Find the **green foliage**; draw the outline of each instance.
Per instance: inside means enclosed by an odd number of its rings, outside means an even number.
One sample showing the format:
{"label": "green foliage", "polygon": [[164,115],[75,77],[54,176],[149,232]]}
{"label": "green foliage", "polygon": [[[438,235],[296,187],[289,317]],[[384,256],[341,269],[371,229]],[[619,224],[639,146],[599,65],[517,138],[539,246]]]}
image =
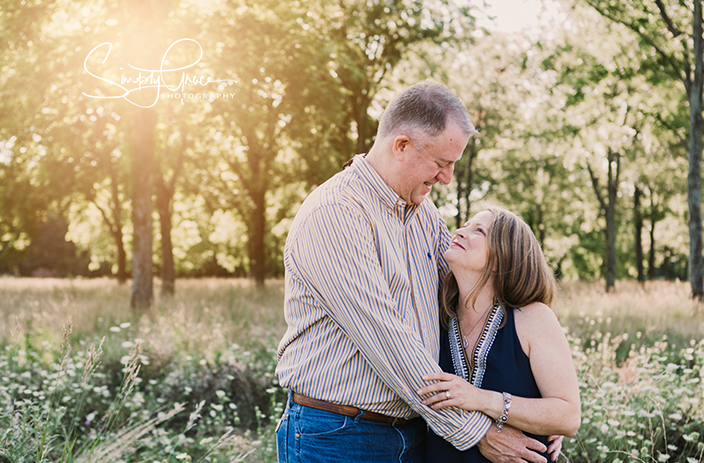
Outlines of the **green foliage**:
{"label": "green foliage", "polygon": [[[133,351],[125,356],[125,349],[111,348],[102,356],[102,345],[72,354],[67,337],[62,353],[46,345],[39,347],[32,345],[29,334],[21,344],[6,344],[0,358],[3,375],[0,387],[2,409],[0,416],[0,452],[14,462],[133,461],[179,461],[187,457],[192,461],[228,461],[251,451],[247,436],[271,432],[267,429],[282,409],[283,391],[273,387],[273,354],[270,349],[251,352],[235,344],[218,355],[214,364],[189,356],[177,359],[157,359],[157,365],[131,341],[121,343]],[[127,331],[129,323],[123,323],[121,330]]]}
{"label": "green foliage", "polygon": [[571,261],[577,273],[579,279],[592,280],[601,276],[603,272],[603,259],[598,257],[599,251],[604,248],[604,241],[603,234],[593,230],[586,233],[581,232],[580,242],[580,246],[571,250]]}
{"label": "green foliage", "polygon": [[651,344],[638,340],[628,344],[628,334],[613,336],[609,333],[597,332],[596,339],[587,340],[573,339],[582,400],[582,424],[577,436],[567,440],[565,455],[570,461],[639,461],[691,463],[701,461],[704,450],[704,415],[702,369],[704,365],[704,341],[690,340],[687,346],[678,348],[669,344],[665,336]]}
{"label": "green foliage", "polygon": [[[64,338],[63,344],[51,341],[43,329],[18,327],[3,342],[0,359],[0,452],[15,462],[89,461],[91,453],[99,462],[225,462],[238,461],[273,462],[276,458],[274,428],[284,408],[285,391],[278,387],[274,376],[276,343],[281,330],[281,292],[268,290],[277,294],[262,307],[260,296],[243,289],[225,290],[229,285],[217,280],[179,283],[200,296],[194,299],[178,298],[172,301],[168,328],[177,338],[177,348],[166,349],[158,343],[164,335],[138,340],[159,326],[150,320],[111,321]],[[580,283],[563,285],[558,313],[562,313],[578,374],[582,400],[582,424],[576,437],[565,439],[563,458],[573,462],[659,462],[698,463],[702,461],[704,340],[698,328],[702,315],[692,316],[687,301],[687,289],[683,284],[665,283],[645,287],[623,284],[620,292],[604,295],[601,284],[587,285]],[[224,328],[219,318],[207,318],[221,308],[233,318],[227,324],[239,327],[246,342],[220,344],[206,348],[194,343],[194,337],[211,336]],[[60,287],[50,290],[49,301],[67,301],[63,315],[82,303],[79,295],[92,294],[89,280],[75,286],[59,280]],[[42,298],[40,285],[35,284],[24,296],[18,315],[34,310],[33,300]],[[194,313],[202,325],[181,319],[180,305],[186,313]],[[7,286],[3,287],[4,300],[12,295]],[[104,291],[110,301],[117,297],[113,292]],[[262,312],[271,312],[276,317],[261,318]],[[41,311],[51,305],[43,300]]]}
{"label": "green foliage", "polygon": [[[48,2],[0,2],[0,255],[0,273],[21,273],[17,266],[51,213],[71,222],[69,237],[82,252],[91,251],[91,270],[111,271],[126,281],[134,235],[130,200],[138,183],[128,173],[140,170],[134,134],[135,109],[121,99],[92,99],[83,92],[116,96],[118,88],[83,72],[83,62],[90,49],[105,40],[114,44],[110,57],[93,56],[94,73],[115,80],[148,51],[154,60],[172,41],[188,36],[202,45],[203,59],[187,72],[216,79],[233,79],[211,87],[231,96],[226,99],[187,101],[161,99],[155,107],[154,168],[158,216],[174,228],[155,231],[155,239],[164,242],[171,236],[175,275],[184,276],[224,275],[275,277],[282,275],[282,249],[290,219],[309,191],[340,169],[342,162],[371,147],[380,111],[397,88],[429,77],[446,83],[463,99],[482,135],[473,139],[456,168],[455,183],[432,194],[453,228],[487,202],[497,202],[519,213],[530,223],[553,262],[569,277],[599,277],[603,252],[602,224],[595,215],[599,207],[585,183],[585,158],[599,168],[598,145],[620,147],[629,161],[619,188],[619,277],[631,274],[633,238],[625,233],[633,184],[648,185],[654,209],[661,211],[654,243],[658,266],[671,254],[678,267],[669,275],[678,276],[686,251],[672,235],[684,231],[672,224],[683,220],[684,165],[671,160],[684,154],[682,145],[689,122],[687,105],[678,82],[673,82],[662,54],[642,45],[649,41],[662,45],[669,31],[656,24],[660,12],[648,2],[590,1],[594,5],[648,33],[641,43],[576,6],[567,11],[569,29],[552,26],[537,37],[483,33],[476,27],[473,8],[445,0],[329,1],[221,1],[205,7],[198,1]],[[620,126],[638,131],[638,135],[612,130],[622,109],[620,95],[628,96],[629,111],[639,119]],[[676,28],[685,31],[690,21],[682,4],[665,5]],[[169,268],[169,252],[153,246],[154,270]],[[174,48],[168,58],[175,63],[190,62],[190,48]],[[669,43],[676,63],[683,63],[685,42]],[[670,251],[660,244],[673,241],[679,244]]]}
{"label": "green foliage", "polygon": [[[274,462],[276,458],[274,430],[285,404],[285,391],[278,387],[274,374],[276,345],[283,330],[281,282],[268,282],[266,294],[256,293],[248,282],[214,280],[178,281],[188,290],[156,308],[155,320],[116,320],[124,315],[113,309],[111,319],[81,325],[80,331],[55,342],[58,324],[3,326],[0,365],[0,453],[17,462],[87,461],[91,453],[102,462],[229,462],[233,461]],[[601,284],[564,283],[556,309],[568,334],[580,383],[583,421],[577,436],[565,440],[563,458],[573,462],[659,462],[698,463],[702,462],[704,341],[701,330],[702,314],[693,315],[686,286],[681,283],[649,283],[644,287],[620,281],[615,292],[604,295]],[[88,317],[102,317],[105,304],[125,305],[129,290],[105,279],[101,286],[90,280],[78,281],[55,280],[53,288],[46,280],[3,279],[2,304],[20,294],[20,304],[2,306],[4,312],[23,320],[34,312],[63,319],[78,308]],[[89,310],[84,298],[97,299],[96,294],[103,295],[99,305]]]}
{"label": "green foliage", "polygon": [[590,87],[597,85],[610,74],[607,68],[594,57],[586,54],[569,44],[557,47],[554,53],[542,61],[542,68],[547,71],[556,71],[558,76],[555,86],[566,85],[571,89],[567,94],[566,105],[575,105],[583,101]]}
{"label": "green foliage", "polygon": [[49,215],[45,221],[39,225],[36,237],[26,249],[20,255],[17,260],[0,262],[0,266],[6,266],[6,268],[17,268],[21,276],[52,276],[56,277],[79,276],[87,276],[89,272],[88,267],[89,259],[87,251],[79,253],[74,243],[64,239],[69,225],[59,217]]}

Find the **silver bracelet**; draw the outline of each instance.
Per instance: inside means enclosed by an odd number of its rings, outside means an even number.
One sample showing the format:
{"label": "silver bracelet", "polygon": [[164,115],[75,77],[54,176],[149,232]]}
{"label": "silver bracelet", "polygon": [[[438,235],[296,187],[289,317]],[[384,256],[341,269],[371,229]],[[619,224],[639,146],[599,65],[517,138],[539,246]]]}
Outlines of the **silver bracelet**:
{"label": "silver bracelet", "polygon": [[505,392],[503,392],[503,408],[502,412],[500,416],[496,421],[497,432],[501,433],[503,425],[507,420],[510,407],[511,409],[512,401],[512,394]]}

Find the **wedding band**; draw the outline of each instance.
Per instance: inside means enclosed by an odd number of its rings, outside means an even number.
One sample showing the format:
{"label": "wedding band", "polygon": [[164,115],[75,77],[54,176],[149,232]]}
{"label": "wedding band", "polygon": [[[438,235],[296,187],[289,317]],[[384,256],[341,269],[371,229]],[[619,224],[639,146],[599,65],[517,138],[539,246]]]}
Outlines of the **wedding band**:
{"label": "wedding band", "polygon": [[446,397],[447,399],[451,399],[451,394],[449,390],[445,392]]}

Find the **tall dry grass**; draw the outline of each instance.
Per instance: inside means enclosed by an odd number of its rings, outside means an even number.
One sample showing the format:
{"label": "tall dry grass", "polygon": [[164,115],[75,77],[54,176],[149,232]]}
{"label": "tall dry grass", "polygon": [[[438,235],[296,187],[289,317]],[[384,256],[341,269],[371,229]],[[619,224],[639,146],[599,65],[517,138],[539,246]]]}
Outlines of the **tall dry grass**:
{"label": "tall dry grass", "polygon": [[[233,343],[247,345],[253,341],[264,342],[279,339],[286,329],[283,313],[283,281],[268,280],[263,290],[258,290],[251,281],[243,279],[187,279],[177,281],[177,293],[174,298],[160,297],[158,279],[155,290],[155,303],[151,314],[136,321],[129,307],[130,285],[119,285],[112,279],[41,279],[0,277],[0,340],[7,340],[13,331],[28,331],[42,340],[59,341],[62,335],[61,327],[71,320],[78,336],[92,337],[128,321],[139,326],[140,338],[164,349],[193,350],[209,355]],[[684,282],[648,282],[643,286],[631,281],[617,282],[615,291],[605,294],[603,282],[562,282],[554,308],[564,326],[573,331],[586,324],[613,332],[641,331],[645,335],[675,333],[684,338],[701,338],[704,334],[704,312],[701,305],[692,301],[688,284]]]}
{"label": "tall dry grass", "polygon": [[77,339],[96,337],[129,322],[139,333],[139,338],[158,351],[172,350],[197,352],[207,357],[233,344],[249,345],[254,341],[261,343],[281,338],[286,328],[283,316],[283,282],[276,280],[267,281],[263,289],[257,289],[253,282],[243,279],[208,279],[178,280],[176,297],[160,297],[158,280],[155,289],[155,303],[150,313],[137,320],[130,309],[130,284],[120,285],[113,279],[44,279],[0,277],[0,343],[7,340],[14,334],[29,333],[38,340],[53,343],[60,342],[63,326],[71,322]]}
{"label": "tall dry grass", "polygon": [[[262,290],[247,280],[222,279],[178,280],[176,297],[161,297],[157,281],[154,306],[148,314],[136,318],[129,307],[130,287],[108,279],[29,279],[4,277],[0,279],[0,364],[4,371],[0,378],[0,393],[7,404],[18,404],[0,413],[0,423],[14,427],[9,434],[0,432],[0,456],[24,454],[18,445],[37,445],[39,457],[25,461],[44,462],[60,446],[68,446],[60,461],[67,461],[75,457],[92,461],[138,461],[146,455],[171,455],[162,461],[240,461],[245,454],[248,461],[270,461],[276,450],[268,436],[274,431],[270,424],[280,413],[281,391],[272,388],[275,346],[285,329],[282,312],[283,282],[269,281]],[[114,379],[134,358],[144,367],[126,392]],[[92,385],[87,386],[74,380],[83,368],[90,368]],[[96,341],[104,351],[100,365],[89,365]],[[196,422],[187,426],[182,415],[195,407]],[[102,426],[104,441],[97,445],[95,426]],[[64,327],[73,327],[67,350]],[[49,378],[61,377],[61,387],[50,384]],[[58,397],[61,407],[55,408],[54,391],[62,390]],[[117,420],[108,433],[101,424]],[[43,412],[41,420],[36,419],[37,410],[56,410]],[[112,397],[119,398],[119,408],[111,404]],[[75,436],[64,442],[63,435]]]}
{"label": "tall dry grass", "polygon": [[587,282],[578,281],[561,283],[555,310],[567,317],[576,316],[581,313],[595,315],[599,314],[611,316],[643,318],[669,325],[675,315],[676,319],[684,318],[688,319],[701,312],[703,306],[690,298],[691,291],[688,283],[680,281],[649,281],[642,285],[634,281],[619,281],[612,292],[605,293],[603,281]]}
{"label": "tall dry grass", "polygon": [[587,333],[609,333],[616,335],[627,333],[633,338],[642,339],[658,339],[664,335],[682,346],[693,339],[699,340],[704,338],[704,317],[703,304],[691,300],[690,284],[680,281],[672,282],[660,281],[646,282],[645,286],[633,281],[618,281],[614,291],[605,293],[603,281],[596,282],[572,282],[562,283],[554,309],[563,324],[571,334],[580,337]]}
{"label": "tall dry grass", "polygon": [[[108,279],[28,279],[0,277],[0,345],[5,346],[0,362],[12,366],[12,372],[0,380],[0,403],[4,397],[9,409],[14,406],[13,397],[37,397],[33,405],[38,410],[47,410],[43,383],[55,376],[64,333],[62,328],[72,322],[76,356],[65,368],[70,372],[85,367],[88,345],[106,336],[102,368],[124,363],[124,354],[140,345],[145,353],[138,358],[149,369],[134,398],[126,397],[123,410],[129,415],[120,429],[138,436],[143,428],[158,437],[143,438],[139,448],[161,452],[167,440],[173,457],[167,461],[235,461],[246,456],[248,462],[275,462],[274,425],[283,408],[283,394],[273,378],[276,345],[286,328],[283,311],[283,281],[268,281],[261,291],[249,280],[227,279],[178,280],[176,297],[160,297],[157,281],[155,305],[149,314],[135,319],[129,307],[130,287]],[[614,292],[604,293],[603,282],[563,282],[554,308],[572,343],[583,399],[583,423],[578,436],[566,441],[565,457],[574,462],[618,461],[704,463],[702,399],[704,350],[704,311],[689,298],[689,286],[683,282],[649,282],[643,287],[634,282],[618,282]],[[257,376],[254,380],[270,399],[254,410],[260,427],[252,434],[230,428],[232,415],[245,412],[241,401],[234,407],[241,382],[233,386],[231,375],[244,370]],[[153,427],[153,411],[173,408],[188,400],[204,434],[196,434],[192,428],[160,430]],[[90,406],[106,406],[106,375],[99,371],[99,385],[95,386],[77,423],[77,435],[92,428]],[[32,409],[25,407],[26,423],[6,415],[33,432]],[[121,430],[100,448],[106,452],[125,435]],[[219,443],[225,437],[239,440],[224,451]],[[35,381],[37,369],[46,369],[46,379]],[[64,390],[71,390],[73,380],[67,376]],[[141,461],[137,454],[119,461]],[[217,441],[218,453],[208,448]],[[171,402],[163,400],[168,389]]]}

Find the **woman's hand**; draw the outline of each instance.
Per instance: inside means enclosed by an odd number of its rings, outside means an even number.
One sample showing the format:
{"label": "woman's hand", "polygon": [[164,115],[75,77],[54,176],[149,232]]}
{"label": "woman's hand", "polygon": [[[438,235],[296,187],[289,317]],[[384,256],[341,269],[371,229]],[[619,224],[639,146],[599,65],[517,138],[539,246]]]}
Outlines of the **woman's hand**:
{"label": "woman's hand", "polygon": [[[429,382],[435,382],[421,388],[417,392],[420,396],[424,396],[428,394],[433,394],[429,397],[427,397],[421,402],[425,405],[430,407],[434,410],[446,407],[454,406],[467,410],[472,410],[481,411],[493,417],[490,404],[492,404],[493,396],[501,400],[501,394],[477,388],[458,376],[443,372],[429,374],[424,376],[423,380]],[[501,409],[499,406],[499,415]]]}

